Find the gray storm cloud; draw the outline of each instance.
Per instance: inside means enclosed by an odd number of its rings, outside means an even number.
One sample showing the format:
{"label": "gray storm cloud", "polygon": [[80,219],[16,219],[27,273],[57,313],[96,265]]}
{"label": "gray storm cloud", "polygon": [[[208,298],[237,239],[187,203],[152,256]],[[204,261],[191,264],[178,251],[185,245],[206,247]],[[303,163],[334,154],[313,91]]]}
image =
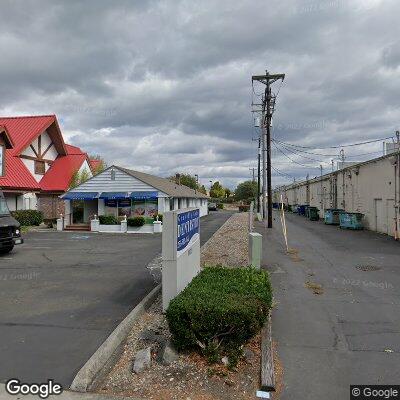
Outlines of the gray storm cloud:
{"label": "gray storm cloud", "polygon": [[[0,43],[2,58],[0,65],[0,114],[5,115],[56,113],[68,142],[81,146],[90,153],[102,154],[108,162],[167,176],[179,171],[199,174],[203,183],[217,179],[230,186],[250,177],[248,168],[256,165],[256,142],[250,140],[258,135],[252,124],[251,102],[259,100],[251,91],[251,75],[263,73],[266,67],[273,72],[283,72],[288,75],[278,97],[273,134],[276,139],[316,147],[388,136],[399,126],[400,28],[397,20],[400,13],[400,4],[394,0],[314,1],[291,0],[255,1],[97,1],[3,1],[1,6]],[[290,155],[308,167],[296,165],[274,147],[275,168],[290,176],[298,178],[318,173],[319,162]],[[274,184],[283,183],[287,178],[274,172]],[[353,153],[381,150],[371,145]],[[330,157],[321,157],[324,167],[329,168]],[[263,87],[255,87],[257,94]]]}

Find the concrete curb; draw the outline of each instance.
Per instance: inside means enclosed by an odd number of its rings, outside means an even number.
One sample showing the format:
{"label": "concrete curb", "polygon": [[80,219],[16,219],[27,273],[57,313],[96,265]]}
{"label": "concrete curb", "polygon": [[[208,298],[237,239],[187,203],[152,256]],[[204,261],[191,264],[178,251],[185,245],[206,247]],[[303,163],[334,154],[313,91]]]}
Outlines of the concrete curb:
{"label": "concrete curb", "polygon": [[[137,319],[148,309],[155,300],[161,291],[161,284],[158,284],[129,314],[116,328],[84,365],[77,374],[70,386],[70,390],[77,392],[87,392],[96,379],[123,342],[129,333]],[[205,248],[207,244],[211,241],[216,234],[229,220],[234,214],[232,214],[225,222],[222,226],[219,227],[203,245],[201,249]],[[152,262],[158,258],[159,256],[154,258]],[[98,232],[88,232],[93,234]]]}
{"label": "concrete curb", "polygon": [[118,349],[127,336],[136,321],[150,306],[155,300],[158,295],[161,291],[161,284],[159,284],[147,295],[143,299],[114,330],[111,334],[83,366],[75,377],[70,387],[70,390],[81,392],[86,392],[112,356]]}

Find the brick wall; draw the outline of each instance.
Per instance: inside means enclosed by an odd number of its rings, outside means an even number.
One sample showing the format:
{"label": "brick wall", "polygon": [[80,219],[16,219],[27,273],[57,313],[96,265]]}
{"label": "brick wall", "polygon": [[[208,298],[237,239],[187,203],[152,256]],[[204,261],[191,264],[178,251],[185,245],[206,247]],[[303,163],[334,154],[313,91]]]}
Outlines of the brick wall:
{"label": "brick wall", "polygon": [[59,198],[58,195],[45,194],[38,194],[38,210],[42,212],[44,219],[54,219],[59,217],[62,212],[63,216],[65,214],[64,201]]}

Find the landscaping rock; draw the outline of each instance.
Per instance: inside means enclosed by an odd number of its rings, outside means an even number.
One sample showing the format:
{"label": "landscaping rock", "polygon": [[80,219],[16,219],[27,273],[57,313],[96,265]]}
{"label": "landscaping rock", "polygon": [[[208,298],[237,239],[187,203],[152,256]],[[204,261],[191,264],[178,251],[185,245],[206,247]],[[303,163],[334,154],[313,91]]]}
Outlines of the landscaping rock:
{"label": "landscaping rock", "polygon": [[139,334],[139,338],[142,340],[150,342],[155,342],[160,344],[164,344],[167,342],[167,338],[163,335],[159,333],[149,329],[145,329]]}
{"label": "landscaping rock", "polygon": [[174,348],[170,342],[167,342],[163,347],[161,350],[159,359],[162,364],[165,365],[169,365],[179,359],[179,355]]}
{"label": "landscaping rock", "polygon": [[229,360],[227,356],[224,356],[221,360],[224,365],[227,366],[228,366],[229,362]]}
{"label": "landscaping rock", "polygon": [[133,364],[132,371],[137,374],[143,371],[151,366],[151,349],[152,348],[148,347],[145,349],[141,350],[136,353]]}
{"label": "landscaping rock", "polygon": [[243,351],[243,355],[246,362],[250,364],[252,364],[253,363],[255,359],[255,355],[253,351],[248,348],[245,347]]}

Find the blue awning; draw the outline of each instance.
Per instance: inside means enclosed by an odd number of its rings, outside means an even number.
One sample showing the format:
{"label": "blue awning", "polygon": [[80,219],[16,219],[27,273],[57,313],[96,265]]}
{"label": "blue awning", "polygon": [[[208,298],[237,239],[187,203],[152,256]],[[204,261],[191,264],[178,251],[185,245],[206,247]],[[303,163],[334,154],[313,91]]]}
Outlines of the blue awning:
{"label": "blue awning", "polygon": [[149,191],[139,191],[137,192],[132,192],[130,197],[133,199],[138,200],[154,200],[158,198],[158,193],[156,190],[155,192]]}
{"label": "blue awning", "polygon": [[92,200],[97,198],[98,194],[98,192],[67,192],[62,198],[65,200]]}
{"label": "blue awning", "polygon": [[99,198],[104,199],[116,200],[117,199],[124,199],[129,198],[128,193],[129,192],[102,192],[99,197]]}

